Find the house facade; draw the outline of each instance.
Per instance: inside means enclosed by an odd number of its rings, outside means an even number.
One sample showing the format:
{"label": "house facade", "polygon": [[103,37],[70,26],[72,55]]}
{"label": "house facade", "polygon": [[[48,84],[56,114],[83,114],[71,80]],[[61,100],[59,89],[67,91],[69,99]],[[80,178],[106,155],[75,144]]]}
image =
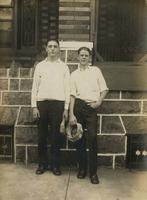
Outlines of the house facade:
{"label": "house facade", "polygon": [[[77,50],[74,43],[78,42],[82,45],[91,42],[93,45],[93,56],[92,60],[94,64],[100,67],[107,81],[110,91],[101,107],[98,111],[98,128],[97,132],[98,142],[98,157],[99,165],[109,165],[113,167],[125,165],[127,152],[129,147],[127,135],[134,134],[147,134],[147,83],[146,79],[147,67],[146,63],[147,39],[147,15],[147,4],[145,0],[47,0],[0,0],[0,156],[1,160],[11,160],[15,162],[23,162],[26,164],[37,161],[37,128],[32,116],[32,111],[30,105],[30,101],[34,63],[39,56],[43,57],[46,43],[50,39],[58,39],[63,43],[70,42],[71,45],[61,48],[61,57],[68,65],[71,72],[77,68]],[[74,145],[63,138],[63,143],[61,151],[66,159],[70,157],[74,163],[75,152]],[[142,150],[146,151],[146,147]]]}

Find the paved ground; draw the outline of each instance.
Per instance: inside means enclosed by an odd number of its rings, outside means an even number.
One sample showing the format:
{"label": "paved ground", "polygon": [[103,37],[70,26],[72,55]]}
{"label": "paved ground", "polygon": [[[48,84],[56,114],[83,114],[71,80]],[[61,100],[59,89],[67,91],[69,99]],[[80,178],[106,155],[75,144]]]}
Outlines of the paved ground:
{"label": "paved ground", "polygon": [[29,165],[26,169],[26,167],[22,165],[8,164],[0,164],[0,200],[147,200],[147,171],[129,171],[123,168],[114,170],[107,168],[102,168],[98,169],[98,172],[100,180],[100,185],[95,185],[91,184],[88,177],[83,180],[76,179],[76,170],[66,168],[62,169],[62,176],[57,177],[53,175],[50,171],[43,174],[39,176],[34,173],[36,169],[36,165]]}

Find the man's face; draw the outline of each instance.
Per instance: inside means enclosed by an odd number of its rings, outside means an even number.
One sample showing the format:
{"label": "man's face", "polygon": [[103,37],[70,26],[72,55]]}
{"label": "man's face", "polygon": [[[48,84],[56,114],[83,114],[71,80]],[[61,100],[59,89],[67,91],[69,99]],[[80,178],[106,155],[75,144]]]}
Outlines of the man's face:
{"label": "man's face", "polygon": [[81,50],[78,56],[78,57],[80,64],[84,65],[88,65],[90,57],[89,52],[86,50]]}
{"label": "man's face", "polygon": [[51,56],[51,57],[55,57],[55,56],[59,55],[59,46],[57,42],[53,40],[51,41],[49,41],[47,45],[46,50],[47,54]]}

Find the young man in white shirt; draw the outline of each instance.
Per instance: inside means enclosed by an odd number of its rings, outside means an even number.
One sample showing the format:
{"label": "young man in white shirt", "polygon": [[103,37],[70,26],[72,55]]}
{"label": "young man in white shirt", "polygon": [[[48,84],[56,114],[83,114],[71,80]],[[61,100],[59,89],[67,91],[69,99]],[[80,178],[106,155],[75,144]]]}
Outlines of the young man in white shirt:
{"label": "young man in white shirt", "polygon": [[48,125],[50,125],[51,143],[51,165],[53,174],[57,175],[61,175],[60,164],[60,142],[61,136],[59,132],[61,122],[63,118],[67,119],[68,115],[68,111],[70,96],[70,85],[69,87],[70,75],[68,66],[59,59],[60,53],[59,42],[55,40],[50,40],[47,44],[46,50],[47,54],[47,58],[37,64],[35,69],[32,90],[32,97],[31,102],[33,109],[33,116],[38,119],[38,155],[39,161],[37,171],[36,169],[36,174],[43,174],[48,168],[47,144],[48,138]]}
{"label": "young man in white shirt", "polygon": [[70,106],[69,119],[71,126],[77,122],[82,124],[83,130],[87,129],[87,135],[83,134],[82,138],[76,142],[77,153],[79,168],[78,172],[77,177],[81,179],[86,177],[87,171],[87,160],[86,143],[88,143],[89,151],[89,171],[90,179],[92,184],[98,184],[99,180],[97,174],[97,109],[102,103],[108,91],[107,85],[101,72],[99,68],[94,66],[89,66],[89,59],[91,55],[90,49],[86,47],[81,47],[78,51],[78,56],[80,64],[78,69],[71,74],[71,85],[70,102]]}

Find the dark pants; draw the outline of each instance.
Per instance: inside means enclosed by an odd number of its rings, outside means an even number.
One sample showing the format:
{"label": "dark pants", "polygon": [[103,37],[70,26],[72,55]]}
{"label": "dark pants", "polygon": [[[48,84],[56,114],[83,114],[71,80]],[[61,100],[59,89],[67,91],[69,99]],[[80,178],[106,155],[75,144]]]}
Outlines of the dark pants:
{"label": "dark pants", "polygon": [[59,132],[60,128],[60,124],[62,120],[62,118],[64,107],[64,102],[62,101],[50,100],[52,101],[46,100],[44,101],[39,101],[37,102],[37,106],[39,110],[40,114],[40,117],[38,123],[38,149],[39,165],[48,165],[47,147],[48,145],[48,125],[50,125],[51,143],[51,165],[54,167],[59,167],[60,165],[60,150],[61,136]]}
{"label": "dark pants", "polygon": [[91,176],[97,172],[97,113],[96,109],[94,109],[87,105],[87,103],[79,99],[76,99],[75,103],[74,112],[78,122],[82,124],[83,130],[86,129],[87,129],[86,134],[84,133],[83,137],[79,140],[76,142],[77,156],[78,161],[79,165],[79,169],[83,169],[87,171],[87,154],[86,149],[88,144],[89,152],[89,163],[88,161],[89,167],[89,172]]}

